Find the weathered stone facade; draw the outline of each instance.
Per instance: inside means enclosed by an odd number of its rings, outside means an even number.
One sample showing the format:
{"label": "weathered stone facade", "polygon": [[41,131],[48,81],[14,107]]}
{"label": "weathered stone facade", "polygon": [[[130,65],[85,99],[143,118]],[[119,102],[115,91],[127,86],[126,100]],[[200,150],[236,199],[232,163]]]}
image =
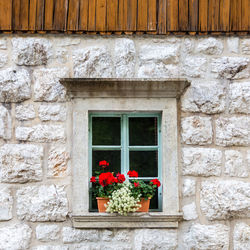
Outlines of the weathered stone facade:
{"label": "weathered stone facade", "polygon": [[[150,37],[108,37],[65,35],[46,35],[42,37],[34,35],[0,35],[0,205],[0,249],[35,249],[39,250],[94,249],[162,249],[166,250],[200,249],[205,250],[250,249],[250,178],[249,174],[250,170],[250,47],[249,38],[239,37]],[[72,167],[70,145],[71,136],[68,128],[67,117],[68,113],[66,91],[58,79],[66,77],[137,78],[187,78],[192,84],[182,96],[178,108],[180,143],[180,201],[183,220],[177,229],[76,229],[72,227],[71,219],[72,205]]]}

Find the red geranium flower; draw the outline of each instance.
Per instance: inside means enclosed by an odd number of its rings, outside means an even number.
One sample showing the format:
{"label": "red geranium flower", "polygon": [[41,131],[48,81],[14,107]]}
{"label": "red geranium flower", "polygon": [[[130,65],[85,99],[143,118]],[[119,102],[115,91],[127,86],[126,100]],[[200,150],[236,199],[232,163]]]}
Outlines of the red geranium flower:
{"label": "red geranium flower", "polygon": [[105,167],[109,166],[109,162],[105,161],[107,160],[103,160],[99,162],[99,166],[103,168],[107,168]]}
{"label": "red geranium flower", "polygon": [[117,176],[117,179],[119,183],[123,183],[125,181],[125,177],[124,174],[117,173],[119,174],[115,175]]}
{"label": "red geranium flower", "polygon": [[138,172],[137,172],[133,170],[134,171],[128,171],[127,175],[130,177],[136,177],[137,179],[138,175]]}
{"label": "red geranium flower", "polygon": [[134,181],[134,186],[137,187],[141,186],[140,185],[139,183],[135,182]]}
{"label": "red geranium flower", "polygon": [[111,172],[106,172],[108,173],[104,173],[100,174],[99,179],[100,186],[101,184],[103,187],[111,184],[116,183],[118,182],[117,178],[115,178]]}
{"label": "red geranium flower", "polygon": [[96,183],[96,177],[92,176],[90,179],[90,182],[95,183]]}
{"label": "red geranium flower", "polygon": [[158,187],[162,186],[161,185],[160,181],[158,179],[154,179],[149,182],[153,184],[151,185],[156,185]]}

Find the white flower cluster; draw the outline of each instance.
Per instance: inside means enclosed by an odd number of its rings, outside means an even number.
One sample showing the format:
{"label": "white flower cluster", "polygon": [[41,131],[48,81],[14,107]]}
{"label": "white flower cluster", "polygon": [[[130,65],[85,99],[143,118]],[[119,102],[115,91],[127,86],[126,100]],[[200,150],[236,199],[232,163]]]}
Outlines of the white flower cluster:
{"label": "white flower cluster", "polygon": [[116,212],[120,214],[121,215],[127,215],[127,213],[132,212],[136,212],[141,206],[141,205],[137,203],[140,201],[140,197],[138,197],[135,199],[132,195],[130,188],[130,184],[128,183],[123,187],[113,192],[110,201],[107,203],[106,208],[107,206],[106,212],[112,213]]}

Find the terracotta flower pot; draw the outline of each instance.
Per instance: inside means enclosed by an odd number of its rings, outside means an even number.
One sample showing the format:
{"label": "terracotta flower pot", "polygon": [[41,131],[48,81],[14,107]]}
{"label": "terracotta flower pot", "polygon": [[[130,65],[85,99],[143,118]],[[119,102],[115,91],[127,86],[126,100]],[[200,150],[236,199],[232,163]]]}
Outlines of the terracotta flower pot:
{"label": "terracotta flower pot", "polygon": [[146,200],[143,198],[140,199],[142,200],[138,203],[141,205],[141,208],[138,209],[137,212],[148,212],[149,211],[150,201],[151,198],[149,198]]}
{"label": "terracotta flower pot", "polygon": [[96,196],[97,201],[98,211],[101,213],[105,213],[106,211],[106,207],[103,205],[107,204],[107,203],[109,200],[109,198],[97,197]]}

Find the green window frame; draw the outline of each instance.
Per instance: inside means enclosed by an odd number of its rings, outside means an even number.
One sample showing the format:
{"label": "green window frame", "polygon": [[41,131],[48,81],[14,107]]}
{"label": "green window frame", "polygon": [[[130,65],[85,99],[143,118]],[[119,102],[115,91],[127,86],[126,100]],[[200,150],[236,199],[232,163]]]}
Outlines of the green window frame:
{"label": "green window frame", "polygon": [[[89,115],[89,173],[92,174],[92,155],[93,151],[98,150],[103,150],[107,151],[112,150],[112,151],[119,150],[121,151],[121,173],[126,175],[129,170],[132,170],[129,165],[130,161],[129,156],[130,151],[157,151],[158,163],[158,167],[157,176],[141,177],[137,178],[146,181],[150,181],[151,179],[158,178],[162,183],[162,147],[161,128],[161,124],[162,116],[160,112],[151,113],[147,112],[115,112],[90,112]],[[132,117],[148,117],[157,118],[157,145],[137,146],[129,146],[129,118]],[[120,145],[92,145],[92,131],[93,117],[119,117],[121,122],[120,131],[121,138]],[[150,211],[162,211],[162,184],[158,189],[158,204],[157,209],[150,209]],[[96,211],[92,207],[91,196],[90,198],[90,212]],[[133,179],[132,177],[128,179]]]}

